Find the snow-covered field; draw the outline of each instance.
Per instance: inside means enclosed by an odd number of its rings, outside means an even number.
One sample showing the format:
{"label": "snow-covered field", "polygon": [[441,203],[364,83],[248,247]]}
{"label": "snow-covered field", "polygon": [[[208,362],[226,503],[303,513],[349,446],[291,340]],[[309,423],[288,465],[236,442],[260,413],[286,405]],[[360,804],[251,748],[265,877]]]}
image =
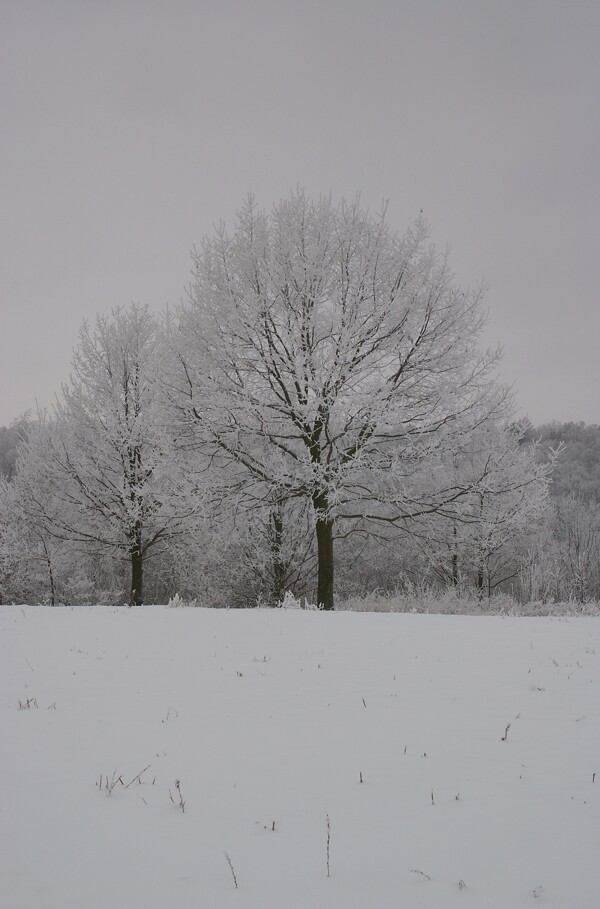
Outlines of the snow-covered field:
{"label": "snow-covered field", "polygon": [[600,906],[600,621],[588,618],[523,618],[250,610],[0,607],[0,907],[8,909],[377,909],[464,907],[511,909],[539,905],[570,909]]}

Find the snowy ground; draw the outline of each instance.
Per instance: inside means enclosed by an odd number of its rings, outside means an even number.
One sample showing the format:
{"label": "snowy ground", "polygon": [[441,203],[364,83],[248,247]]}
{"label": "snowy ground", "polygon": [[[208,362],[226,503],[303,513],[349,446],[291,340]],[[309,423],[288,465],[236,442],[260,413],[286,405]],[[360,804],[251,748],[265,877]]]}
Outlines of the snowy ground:
{"label": "snowy ground", "polygon": [[[460,907],[511,909],[536,905],[581,909],[600,906],[600,622],[596,619],[518,618],[252,610],[0,607],[0,906],[12,909],[397,909]],[[109,796],[105,779],[116,782]]]}

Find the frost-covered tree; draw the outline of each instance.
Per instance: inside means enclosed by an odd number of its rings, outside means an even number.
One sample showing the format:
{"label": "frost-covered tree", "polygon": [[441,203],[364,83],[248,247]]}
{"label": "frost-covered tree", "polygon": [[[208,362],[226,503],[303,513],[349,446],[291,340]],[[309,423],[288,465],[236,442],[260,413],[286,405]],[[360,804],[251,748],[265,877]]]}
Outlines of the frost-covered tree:
{"label": "frost-covered tree", "polygon": [[287,591],[298,597],[310,594],[309,584],[314,580],[315,554],[313,541],[314,533],[312,509],[306,507],[306,501],[294,499],[265,508],[253,510],[251,520],[241,520],[236,535],[237,548],[238,582],[232,591],[234,598],[247,606],[259,602],[271,605],[281,604]]}
{"label": "frost-covered tree", "polygon": [[517,425],[503,428],[491,423],[478,428],[447,456],[447,468],[454,478],[454,483],[471,487],[471,493],[463,498],[455,516],[449,520],[433,520],[425,537],[426,547],[439,574],[454,585],[471,580],[480,592],[490,595],[494,588],[515,578],[519,573],[520,563],[550,506],[549,487],[556,452],[551,452],[548,460],[540,464],[535,444],[522,445],[522,433]]}
{"label": "frost-covered tree", "polygon": [[[507,394],[494,383],[495,354],[481,353],[477,346],[482,325],[481,292],[459,288],[445,258],[428,244],[427,227],[422,218],[402,237],[388,227],[384,213],[374,218],[356,202],[335,205],[328,196],[313,202],[300,191],[266,213],[258,210],[250,197],[242,208],[232,236],[222,226],[193,255],[195,274],[189,303],[180,310],[179,375],[170,383],[177,386],[184,425],[195,427],[197,448],[222,477],[224,489],[235,484],[242,504],[251,507],[301,498],[312,506],[318,558],[317,600],[325,609],[334,607],[334,527],[337,520],[403,527],[420,515],[441,511],[449,515],[469,490],[446,480],[442,455],[480,423],[503,412]],[[426,474],[429,480],[424,488],[415,481]]]}
{"label": "frost-covered tree", "polygon": [[161,347],[159,325],[146,306],[131,305],[127,310],[114,310],[111,317],[98,316],[93,329],[84,323],[74,355],[71,376],[54,408],[53,416],[33,424],[18,461],[17,487],[21,492],[21,508],[28,522],[54,537],[94,551],[99,547],[129,561],[130,570],[130,604],[143,602],[145,563],[158,543],[188,527],[193,510],[174,478],[173,448],[159,391]]}
{"label": "frost-covered tree", "polygon": [[580,602],[600,597],[600,504],[594,501],[587,502],[572,495],[557,499],[555,505],[555,535],[558,545],[564,592],[563,596],[575,598]]}
{"label": "frost-covered tree", "polygon": [[16,466],[16,456],[19,440],[23,437],[27,430],[27,418],[21,418],[8,427],[0,426],[0,476],[10,480],[14,477]]}
{"label": "frost-covered tree", "polygon": [[35,489],[30,488],[25,474],[19,475],[17,469],[19,456],[32,432],[36,432],[37,424],[24,417],[20,422],[14,436],[14,445],[12,457],[12,468],[5,479],[0,476],[0,585],[3,597],[28,602],[46,602],[54,606],[59,600],[59,563],[63,562],[63,544],[49,533],[46,520],[37,520],[34,513],[36,509],[35,501],[44,502],[46,519],[50,514],[48,478],[42,473],[36,480]]}
{"label": "frost-covered tree", "polygon": [[553,500],[550,512],[540,531],[530,543],[523,559],[520,575],[521,596],[526,600],[557,601],[576,600],[582,603],[600,599],[600,506],[594,501],[589,501],[573,496],[564,496]]}
{"label": "frost-covered tree", "polygon": [[57,501],[52,494],[52,484],[43,476],[29,477],[26,472],[16,472],[12,481],[0,480],[0,600],[25,603],[45,603],[53,606],[62,603],[98,602],[103,599],[99,582],[101,575],[107,576],[101,554],[76,545],[71,541],[56,535]]}
{"label": "frost-covered tree", "polygon": [[45,601],[52,605],[56,604],[56,561],[55,557],[56,541],[37,527],[23,521],[15,484],[0,477],[0,603],[15,601],[22,602],[34,602]]}

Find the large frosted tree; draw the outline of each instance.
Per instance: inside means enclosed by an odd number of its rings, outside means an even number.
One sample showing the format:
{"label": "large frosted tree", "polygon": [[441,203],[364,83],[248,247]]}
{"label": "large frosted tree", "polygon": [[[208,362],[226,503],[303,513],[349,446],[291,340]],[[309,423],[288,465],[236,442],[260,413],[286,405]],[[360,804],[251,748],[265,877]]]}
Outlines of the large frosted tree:
{"label": "large frosted tree", "polygon": [[[180,310],[177,386],[181,411],[187,426],[194,429],[197,446],[226,488],[235,487],[243,505],[274,504],[299,497],[309,501],[314,513],[318,558],[317,600],[325,609],[334,607],[334,527],[337,520],[404,526],[417,516],[441,510],[448,515],[468,491],[462,483],[448,483],[442,456],[475,427],[502,414],[507,394],[494,383],[495,354],[479,351],[478,343],[483,321],[480,291],[458,287],[446,258],[429,245],[427,226],[421,218],[401,237],[389,229],[384,212],[374,217],[356,201],[335,205],[329,196],[312,201],[299,191],[265,214],[248,198],[231,235],[222,226],[193,254],[194,276],[189,303]],[[427,474],[426,484],[415,482]]]}

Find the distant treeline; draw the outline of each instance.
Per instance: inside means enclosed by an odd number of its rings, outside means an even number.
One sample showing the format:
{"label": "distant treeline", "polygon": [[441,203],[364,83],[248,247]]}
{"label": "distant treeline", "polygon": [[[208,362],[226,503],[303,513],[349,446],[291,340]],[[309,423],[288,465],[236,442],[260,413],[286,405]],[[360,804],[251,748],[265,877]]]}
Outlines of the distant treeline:
{"label": "distant treeline", "polygon": [[0,426],[0,476],[10,480],[14,477],[16,468],[17,448],[23,424],[21,423],[15,423],[9,427]]}
{"label": "distant treeline", "polygon": [[595,503],[600,502],[600,426],[594,424],[588,425],[582,422],[552,422],[537,426],[529,425],[525,431],[524,441],[539,440],[539,449],[542,454],[563,445],[553,473],[550,491],[553,497],[573,496],[586,502]]}

